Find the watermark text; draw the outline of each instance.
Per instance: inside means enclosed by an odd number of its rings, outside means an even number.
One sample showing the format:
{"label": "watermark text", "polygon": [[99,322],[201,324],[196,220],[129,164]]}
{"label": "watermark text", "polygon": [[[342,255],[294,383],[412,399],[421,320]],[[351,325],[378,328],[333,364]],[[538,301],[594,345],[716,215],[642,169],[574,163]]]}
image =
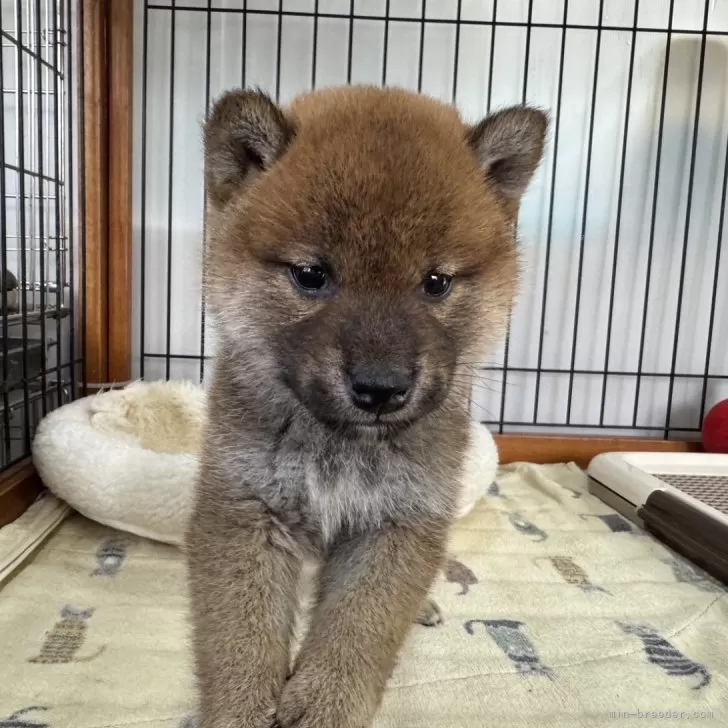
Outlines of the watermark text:
{"label": "watermark text", "polygon": [[660,720],[689,720],[712,719],[715,714],[711,711],[645,711],[638,710],[634,711],[609,711],[609,719],[619,719],[638,718]]}

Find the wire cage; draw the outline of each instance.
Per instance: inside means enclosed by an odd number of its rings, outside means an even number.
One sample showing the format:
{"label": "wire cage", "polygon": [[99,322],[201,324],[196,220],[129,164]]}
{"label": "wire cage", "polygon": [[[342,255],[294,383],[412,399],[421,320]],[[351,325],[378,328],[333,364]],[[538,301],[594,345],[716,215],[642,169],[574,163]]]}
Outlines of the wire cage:
{"label": "wire cage", "polygon": [[282,102],[310,88],[343,83],[395,84],[456,103],[469,121],[506,104],[530,102],[551,110],[552,128],[548,154],[523,202],[520,218],[523,279],[507,342],[480,369],[474,389],[473,415],[499,432],[629,436],[696,440],[706,408],[728,394],[728,263],[723,252],[727,146],[728,3],[720,1],[508,0],[156,0],[136,3],[133,373],[149,378],[203,378],[215,344],[200,292],[204,218],[200,126],[217,94],[232,86],[258,85]]}
{"label": "wire cage", "polygon": [[[576,459],[621,444],[630,447],[691,448],[708,407],[728,395],[728,262],[723,241],[728,180],[728,2],[726,0],[2,0],[2,471],[27,457],[36,422],[50,409],[96,388],[140,377],[204,380],[215,351],[215,331],[207,318],[203,296],[204,192],[201,126],[214,100],[229,87],[258,85],[284,104],[303,90],[346,83],[401,86],[455,103],[469,122],[500,106],[528,102],[549,109],[553,118],[547,154],[523,201],[518,229],[523,260],[520,292],[506,342],[481,365],[473,388],[472,415],[502,435],[500,444],[529,440],[521,456]],[[548,454],[532,449],[541,435],[560,435],[572,445],[555,452],[551,437]],[[590,444],[575,458],[573,443]]]}
{"label": "wire cage", "polygon": [[0,85],[3,93],[0,114],[0,231],[2,263],[1,313],[2,347],[0,354],[2,373],[0,435],[0,472],[28,455],[35,426],[46,412],[75,398],[84,378],[77,331],[77,275],[83,262],[73,221],[78,200],[75,149],[77,106],[71,91],[74,87],[72,49],[73,6],[68,0],[2,0],[0,7]]}

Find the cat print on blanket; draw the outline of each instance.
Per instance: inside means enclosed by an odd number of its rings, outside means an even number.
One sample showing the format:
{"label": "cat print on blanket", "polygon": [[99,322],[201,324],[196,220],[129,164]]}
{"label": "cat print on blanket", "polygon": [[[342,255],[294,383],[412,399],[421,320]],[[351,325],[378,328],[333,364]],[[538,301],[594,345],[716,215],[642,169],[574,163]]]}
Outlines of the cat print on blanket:
{"label": "cat print on blanket", "polygon": [[569,487],[563,484],[560,484],[562,488],[570,493],[572,499],[579,499],[581,498],[583,494],[579,491]]}
{"label": "cat print on blanket", "polygon": [[570,556],[555,555],[557,556],[541,557],[535,559],[536,565],[545,560],[549,561],[566,583],[576,586],[586,592],[599,592],[610,595],[606,589],[591,582],[586,571]]}
{"label": "cat print on blanket", "polygon": [[596,518],[602,521],[609,529],[612,533],[634,533],[635,531],[629,522],[617,513],[599,515],[595,514],[580,514],[581,519],[585,520],[589,518]]}
{"label": "cat print on blanket", "polygon": [[75,655],[82,646],[85,640],[88,621],[94,613],[94,609],[77,609],[67,605],[61,611],[60,618],[47,634],[38,656],[27,661],[36,664],[59,664],[75,662],[88,662],[99,656],[105,650],[103,646],[93,654],[86,657],[76,658]]}
{"label": "cat print on blanket", "polygon": [[487,494],[489,497],[507,499],[506,495],[502,494],[501,489],[497,481],[493,481],[490,485],[487,490]]}
{"label": "cat print on blanket", "polygon": [[515,665],[518,673],[524,675],[536,675],[543,676],[553,679],[553,670],[542,663],[537,649],[522,629],[526,625],[519,621],[502,619],[492,620],[469,620],[464,625],[466,632],[471,635],[475,635],[476,625],[482,625],[496,644]]}
{"label": "cat print on blanket", "polygon": [[675,580],[680,583],[688,584],[702,591],[710,593],[718,593],[725,592],[726,588],[723,584],[706,572],[691,563],[685,559],[679,557],[663,563],[668,563],[671,567]]}
{"label": "cat print on blanket", "polygon": [[470,586],[474,585],[479,583],[478,579],[471,569],[453,557],[448,557],[445,568],[445,575],[447,582],[458,584],[461,589],[458,595],[463,596],[468,594]]}
{"label": "cat print on blanket", "polygon": [[549,536],[544,531],[526,519],[518,512],[511,512],[508,516],[510,522],[521,534],[532,536],[534,541],[539,542],[546,540]]}
{"label": "cat print on blanket", "polygon": [[46,711],[48,707],[42,706],[31,706],[15,712],[6,718],[0,718],[0,728],[51,728],[49,723],[42,722],[38,722],[38,718],[32,718],[29,714],[40,711]]}
{"label": "cat print on blanket", "polygon": [[131,540],[124,536],[114,536],[104,540],[101,544],[96,552],[97,568],[91,572],[91,576],[115,577],[118,572],[124,563]]}
{"label": "cat print on blanket", "polygon": [[649,662],[661,668],[670,676],[688,676],[699,675],[701,679],[698,684],[692,686],[692,690],[698,690],[708,685],[711,680],[711,675],[707,667],[686,657],[681,652],[649,625],[617,622],[618,626],[627,634],[639,637],[642,641],[645,653]]}

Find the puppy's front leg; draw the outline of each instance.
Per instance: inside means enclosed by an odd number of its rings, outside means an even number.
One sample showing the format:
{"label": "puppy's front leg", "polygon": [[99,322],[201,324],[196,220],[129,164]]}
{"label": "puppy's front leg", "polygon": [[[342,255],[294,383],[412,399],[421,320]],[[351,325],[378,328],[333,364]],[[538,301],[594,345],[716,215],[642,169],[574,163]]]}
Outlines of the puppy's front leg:
{"label": "puppy's front leg", "polygon": [[289,668],[291,634],[296,604],[296,589],[301,563],[280,545],[275,524],[260,503],[252,501],[231,505],[234,517],[199,506],[193,516],[188,537],[190,579],[195,656],[200,696],[200,728],[270,728],[278,699]]}
{"label": "puppy's front leg", "polygon": [[426,597],[443,557],[447,529],[445,524],[429,524],[425,527],[393,527],[338,543],[322,569],[319,600],[309,632],[303,644],[291,677],[284,689],[277,711],[278,724],[283,728],[365,728],[371,724],[401,646]]}

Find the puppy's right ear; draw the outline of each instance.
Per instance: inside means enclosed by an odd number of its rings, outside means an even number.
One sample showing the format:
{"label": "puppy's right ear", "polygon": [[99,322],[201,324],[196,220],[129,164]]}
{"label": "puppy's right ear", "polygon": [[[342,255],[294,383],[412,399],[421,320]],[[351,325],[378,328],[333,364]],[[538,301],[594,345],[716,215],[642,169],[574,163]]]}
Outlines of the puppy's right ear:
{"label": "puppy's right ear", "polygon": [[260,91],[237,90],[226,93],[217,101],[204,128],[205,174],[208,198],[214,207],[221,208],[227,203],[233,194],[248,185],[257,175],[266,170],[281,156],[294,136],[294,127],[280,109],[267,95]]}

